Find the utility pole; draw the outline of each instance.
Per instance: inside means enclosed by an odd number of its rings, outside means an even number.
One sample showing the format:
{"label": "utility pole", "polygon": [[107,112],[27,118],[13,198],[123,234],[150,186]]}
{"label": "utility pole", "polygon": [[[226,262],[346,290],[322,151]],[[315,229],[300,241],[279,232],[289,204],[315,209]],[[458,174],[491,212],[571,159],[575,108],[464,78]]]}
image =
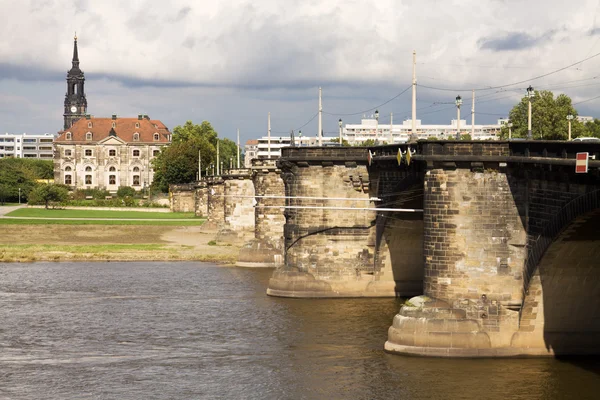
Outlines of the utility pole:
{"label": "utility pole", "polygon": [[566,117],[568,121],[568,140],[571,141],[571,136],[572,138],[571,131],[571,123],[574,118],[575,117],[571,114],[570,114]]}
{"label": "utility pole", "polygon": [[220,161],[219,148],[219,140],[217,137],[217,158],[216,165],[217,163],[216,170],[217,168],[216,173],[218,177],[220,174],[220,167],[219,169],[220,164],[219,159]]}
{"label": "utility pole", "polygon": [[339,126],[339,145],[341,148],[343,140],[342,137],[342,127],[343,123],[341,117],[338,122]]}
{"label": "utility pole", "polygon": [[199,167],[198,174],[198,180],[201,180],[201,172],[202,168],[201,161],[201,150],[199,150],[199,154],[198,169]]}
{"label": "utility pole", "polygon": [[462,104],[462,100],[460,95],[458,95],[455,100],[455,103],[457,107],[457,125],[456,140],[460,140],[460,107]]}
{"label": "utility pole", "polygon": [[323,88],[319,87],[319,98],[318,119],[318,138],[319,146],[322,146],[322,89]]}
{"label": "utility pole", "polygon": [[527,139],[530,140],[532,139],[532,126],[531,122],[532,118],[532,106],[531,101],[532,103],[532,98],[534,95],[534,90],[531,85],[527,88],[528,104],[528,126]]}
{"label": "utility pole", "polygon": [[417,141],[418,139],[416,132],[416,82],[417,84],[416,77],[416,51],[413,51],[413,66],[412,89],[412,123],[411,136],[410,141]]}
{"label": "utility pole", "polygon": [[472,141],[475,137],[475,127],[474,129],[475,123],[475,90],[472,90],[472,102],[471,117],[472,115],[471,137]]}
{"label": "utility pole", "polygon": [[240,169],[240,138],[239,127],[237,130],[237,169]]}
{"label": "utility pole", "polygon": [[268,153],[267,158],[270,159],[271,157],[271,126],[270,111],[268,114]]}
{"label": "utility pole", "polygon": [[393,131],[393,113],[390,113],[390,143],[388,144],[393,144],[394,139],[393,138],[392,129]]}

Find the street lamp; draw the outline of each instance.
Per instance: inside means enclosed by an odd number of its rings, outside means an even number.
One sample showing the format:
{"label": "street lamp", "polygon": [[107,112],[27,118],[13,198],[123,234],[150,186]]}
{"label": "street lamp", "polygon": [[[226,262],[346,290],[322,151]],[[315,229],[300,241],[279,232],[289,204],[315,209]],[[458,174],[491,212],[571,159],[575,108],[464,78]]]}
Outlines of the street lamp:
{"label": "street lamp", "polygon": [[460,107],[462,104],[462,99],[460,95],[458,95],[455,100],[455,103],[457,107],[457,127],[456,140],[460,140]]}
{"label": "street lamp", "polygon": [[570,114],[566,117],[568,121],[568,140],[571,141],[571,122],[574,118],[574,116]]}
{"label": "street lamp", "polygon": [[509,140],[512,139],[512,134],[511,129],[513,125],[510,121],[507,125],[508,126],[509,134]]}
{"label": "street lamp", "polygon": [[302,145],[302,132],[300,129],[298,133],[299,139],[299,147],[303,146]]}
{"label": "street lamp", "polygon": [[340,118],[338,122],[339,128],[339,146],[342,146],[342,119]]}
{"label": "street lamp", "polygon": [[18,194],[19,206],[21,203],[21,188],[18,188]]}
{"label": "street lamp", "polygon": [[525,90],[527,90],[528,104],[528,126],[527,139],[531,140],[532,138],[532,129],[531,125],[532,115],[532,108],[531,101],[532,103],[532,98],[534,95],[534,90],[532,86],[531,85]]}
{"label": "street lamp", "polygon": [[376,121],[375,138],[375,142],[378,143],[378,125],[379,111],[377,110],[375,110],[375,114],[374,114]]}

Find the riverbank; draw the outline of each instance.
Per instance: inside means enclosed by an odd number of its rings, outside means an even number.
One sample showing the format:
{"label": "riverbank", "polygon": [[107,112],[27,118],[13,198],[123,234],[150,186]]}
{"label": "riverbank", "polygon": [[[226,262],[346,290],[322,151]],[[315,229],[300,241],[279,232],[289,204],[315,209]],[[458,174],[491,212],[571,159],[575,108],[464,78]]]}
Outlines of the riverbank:
{"label": "riverbank", "polygon": [[244,241],[236,237],[217,237],[217,230],[206,226],[153,226],[121,225],[117,226],[105,225],[60,225],[56,224],[44,225],[23,224],[13,229],[0,229],[0,262],[67,261],[200,261],[227,264],[236,262],[241,247]]}

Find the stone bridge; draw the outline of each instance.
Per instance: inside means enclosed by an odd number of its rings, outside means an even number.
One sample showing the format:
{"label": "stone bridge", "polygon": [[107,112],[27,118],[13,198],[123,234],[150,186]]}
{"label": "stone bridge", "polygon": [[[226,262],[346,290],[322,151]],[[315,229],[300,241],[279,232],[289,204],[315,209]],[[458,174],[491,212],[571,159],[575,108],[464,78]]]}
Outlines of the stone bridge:
{"label": "stone bridge", "polygon": [[[370,147],[284,148],[280,160],[257,160],[251,169],[210,178],[194,185],[196,214],[207,216],[208,221],[235,232],[241,230],[255,235],[241,251],[238,266],[279,266],[272,274],[267,293],[274,296],[314,298],[337,297],[410,297],[393,321],[385,348],[393,353],[458,357],[579,354],[600,354],[600,312],[600,143],[525,141],[496,142],[422,141],[415,144]],[[575,175],[575,153],[588,151],[596,160],[589,160],[590,172]]]}
{"label": "stone bridge", "polygon": [[[267,293],[274,296],[300,297],[416,296],[403,306],[390,329],[386,350],[395,353],[462,357],[600,353],[600,218],[600,144],[543,141],[479,142],[427,141],[412,145],[383,146],[371,148],[286,148],[278,163],[288,198],[285,209],[284,244],[285,264],[273,273]],[[587,151],[597,159],[589,161],[590,173],[575,174],[575,152]],[[399,165],[398,148],[404,154]],[[405,156],[410,147],[410,160]]]}

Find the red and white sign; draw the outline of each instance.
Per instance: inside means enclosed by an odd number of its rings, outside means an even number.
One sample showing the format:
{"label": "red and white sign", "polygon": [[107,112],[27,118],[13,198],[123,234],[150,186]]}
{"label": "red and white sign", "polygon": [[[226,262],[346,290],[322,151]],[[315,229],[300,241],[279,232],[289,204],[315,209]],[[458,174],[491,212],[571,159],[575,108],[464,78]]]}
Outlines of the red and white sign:
{"label": "red and white sign", "polygon": [[576,153],[576,167],[575,172],[578,173],[587,173],[588,171],[588,165],[589,153],[587,152],[583,152],[579,153]]}

